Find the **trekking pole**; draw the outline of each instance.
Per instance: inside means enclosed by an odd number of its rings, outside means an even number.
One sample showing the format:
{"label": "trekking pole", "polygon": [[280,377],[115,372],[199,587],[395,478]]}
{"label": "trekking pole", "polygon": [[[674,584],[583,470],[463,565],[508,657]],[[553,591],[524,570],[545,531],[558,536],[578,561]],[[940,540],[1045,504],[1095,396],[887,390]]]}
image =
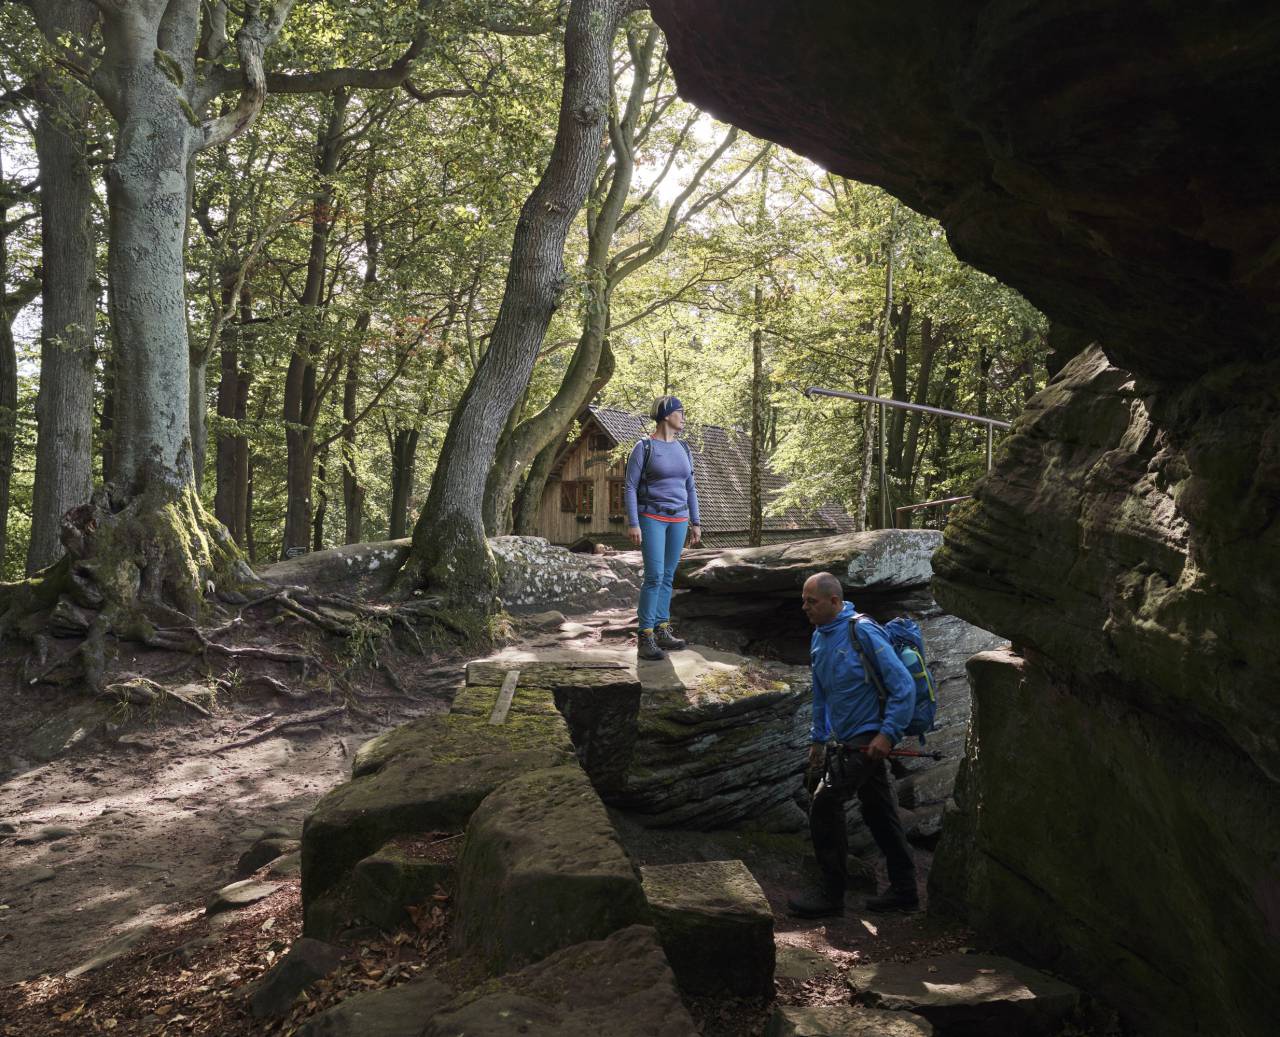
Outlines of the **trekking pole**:
{"label": "trekking pole", "polygon": [[[943,754],[939,751],[931,751],[927,752],[905,749],[892,749],[887,755],[891,757],[924,758],[931,759],[937,761],[945,758]],[[868,750],[869,746],[863,746],[858,749],[865,754]]]}

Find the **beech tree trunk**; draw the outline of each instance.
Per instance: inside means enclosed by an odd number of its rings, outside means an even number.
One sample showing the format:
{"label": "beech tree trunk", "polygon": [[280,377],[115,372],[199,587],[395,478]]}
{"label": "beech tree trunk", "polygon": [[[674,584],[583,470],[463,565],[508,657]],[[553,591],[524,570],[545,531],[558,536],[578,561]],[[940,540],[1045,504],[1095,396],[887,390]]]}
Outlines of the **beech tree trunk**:
{"label": "beech tree trunk", "polygon": [[609,108],[613,40],[620,18],[634,5],[628,0],[572,0],[565,28],[565,75],[556,140],[545,172],[523,207],[516,228],[506,286],[488,348],[460,402],[445,439],[428,500],[415,528],[411,553],[398,582],[403,592],[426,585],[462,605],[488,613],[494,608],[497,579],[496,566],[487,545],[482,514],[486,474],[492,466],[498,435],[515,401],[524,390],[564,284],[563,250],[568,228],[583,203],[596,168]]}
{"label": "beech tree trunk", "polygon": [[408,505],[412,490],[416,460],[416,454],[420,433],[418,429],[401,427],[395,430],[390,448],[391,456],[391,484],[392,494],[389,519],[390,525],[389,535],[391,539],[399,539],[406,536],[408,528]]}
{"label": "beech tree trunk", "polygon": [[[93,480],[92,446],[95,306],[97,296],[92,206],[94,181],[87,164],[86,142],[79,128],[88,121],[88,102],[77,89],[67,89],[58,72],[50,69],[36,81],[37,113],[35,140],[40,172],[42,265],[43,269],[40,386],[36,405],[37,437],[31,532],[26,568],[30,574],[55,562],[64,553],[59,537],[62,518],[69,509],[88,500]],[[87,39],[99,15],[92,5],[81,0],[44,0],[30,6],[39,28],[54,47],[63,51],[62,37]]]}
{"label": "beech tree trunk", "polygon": [[[889,368],[890,372],[892,396],[896,401],[908,402],[908,358],[910,325],[912,316],[912,303],[905,301],[893,313],[893,346]],[[891,470],[900,477],[903,473],[903,454],[906,411],[894,408],[889,414],[888,444],[888,463]]]}
{"label": "beech tree trunk", "polygon": [[[932,320],[926,316],[921,322],[921,355],[913,402],[919,405],[927,404],[935,359],[945,333],[940,329],[935,333]],[[921,412],[910,412],[908,419],[902,466],[900,473],[909,487],[909,495],[913,498],[918,469],[918,447],[922,416]]]}
{"label": "beech tree trunk", "polygon": [[[880,371],[885,360],[890,322],[893,310],[896,239],[896,212],[891,217],[889,235],[886,244],[885,293],[878,334],[877,348],[869,371],[867,395],[876,395]],[[863,443],[862,469],[860,474],[854,513],[855,528],[859,531],[866,530],[868,504],[875,445],[873,435],[876,425],[876,414],[872,404],[864,404],[862,425]]]}

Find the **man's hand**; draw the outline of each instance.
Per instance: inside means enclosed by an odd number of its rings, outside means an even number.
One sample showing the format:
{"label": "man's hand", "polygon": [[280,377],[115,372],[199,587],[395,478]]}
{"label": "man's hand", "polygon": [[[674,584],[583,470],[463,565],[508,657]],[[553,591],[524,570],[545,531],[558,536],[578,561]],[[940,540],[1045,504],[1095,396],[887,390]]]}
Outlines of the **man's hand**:
{"label": "man's hand", "polygon": [[871,761],[878,761],[887,758],[892,748],[892,744],[888,738],[883,734],[877,734],[865,748],[866,754]]}
{"label": "man's hand", "polygon": [[692,545],[697,546],[701,541],[701,530],[699,525],[691,525],[689,531],[689,540]]}
{"label": "man's hand", "polygon": [[633,526],[628,528],[628,536],[631,543],[635,546],[641,546],[641,529],[637,526]]}
{"label": "man's hand", "polygon": [[810,768],[816,768],[822,765],[824,757],[825,747],[824,743],[811,743],[808,756],[807,766]]}

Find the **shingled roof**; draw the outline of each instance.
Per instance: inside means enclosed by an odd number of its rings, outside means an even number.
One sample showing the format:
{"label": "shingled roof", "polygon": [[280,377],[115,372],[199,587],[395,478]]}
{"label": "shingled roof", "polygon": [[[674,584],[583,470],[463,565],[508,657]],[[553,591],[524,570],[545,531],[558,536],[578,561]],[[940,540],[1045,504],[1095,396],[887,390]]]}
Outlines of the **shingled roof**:
{"label": "shingled roof", "polygon": [[[750,497],[751,443],[748,434],[714,425],[698,425],[695,435],[689,437],[704,536],[714,534],[716,543],[732,546],[745,543],[750,524]],[[853,531],[854,521],[838,504],[827,504],[809,513],[792,507],[781,514],[763,516],[764,531],[768,539],[789,539],[797,533],[810,533],[815,537]],[[633,444],[651,431],[652,421],[625,411],[592,406],[587,412],[615,444]],[[786,479],[771,469],[766,458],[762,467],[761,479],[765,505],[785,487]]]}

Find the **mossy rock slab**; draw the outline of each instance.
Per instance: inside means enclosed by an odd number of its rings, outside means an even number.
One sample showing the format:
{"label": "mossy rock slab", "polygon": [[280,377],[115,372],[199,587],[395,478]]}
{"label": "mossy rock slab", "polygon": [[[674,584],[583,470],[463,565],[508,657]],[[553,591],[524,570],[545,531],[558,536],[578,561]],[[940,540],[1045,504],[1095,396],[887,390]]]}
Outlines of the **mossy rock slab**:
{"label": "mossy rock slab", "polygon": [[644,892],[650,907],[652,920],[681,989],[694,996],[772,997],[775,964],[774,919],[768,901],[752,874],[739,859],[650,866],[641,869]]}
{"label": "mossy rock slab", "polygon": [[456,854],[461,838],[438,833],[415,839],[399,838],[356,864],[350,882],[352,905],[359,917],[386,930],[393,930],[409,919],[405,907],[426,903],[442,888],[447,890],[452,887],[456,870]]}
{"label": "mossy rock slab", "polygon": [[1080,1002],[1077,988],[1010,959],[986,955],[949,954],[908,963],[889,962],[852,969],[847,980],[858,1002],[873,1008],[917,1013],[948,1034],[979,1035],[997,1033],[1011,1037],[1031,1037],[1058,1032]]}
{"label": "mossy rock slab", "polygon": [[538,710],[511,715],[503,725],[489,725],[487,715],[453,713],[424,717],[399,726],[368,741],[359,748],[353,761],[352,776],[358,778],[374,773],[398,756],[406,754],[425,755],[443,764],[493,754],[535,748],[573,753],[573,745],[563,719],[553,710],[545,711]]}
{"label": "mossy rock slab", "polygon": [[430,1020],[421,1037],[517,1037],[696,1037],[698,1032],[676,989],[675,980],[652,928],[636,925],[618,931],[606,939],[573,945],[531,966],[485,984],[461,996]]}
{"label": "mossy rock slab", "polygon": [[500,661],[477,660],[467,664],[466,681],[467,685],[500,686],[509,670],[519,670],[518,688],[571,689],[604,688],[638,683],[635,674],[620,662],[594,661],[581,663]]}
{"label": "mossy rock slab", "polygon": [[873,1010],[858,1006],[832,1005],[807,1007],[779,1006],[775,1008],[763,1037],[931,1037],[935,1032],[933,1026],[926,1020],[910,1013]]}
{"label": "mossy rock slab", "polygon": [[413,732],[403,735],[396,745],[382,747],[390,754],[378,769],[338,787],[322,798],[305,822],[302,840],[302,887],[304,907],[340,880],[355,864],[397,836],[433,832],[461,832],[473,812],[487,795],[514,775],[573,762],[572,748],[562,722],[551,723],[551,718],[520,718],[498,727],[476,718],[445,716],[413,723]]}
{"label": "mossy rock slab", "polygon": [[454,991],[432,974],[426,974],[389,989],[368,991],[351,997],[307,1020],[297,1031],[297,1037],[418,1037],[426,1020],[454,998]]}
{"label": "mossy rock slab", "polygon": [[[500,686],[480,685],[467,685],[458,691],[450,710],[453,715],[480,717],[487,721],[492,712],[500,691]],[[518,685],[507,716],[537,716],[558,717],[559,713],[551,689]]]}
{"label": "mossy rock slab", "polygon": [[460,866],[454,936],[461,949],[496,974],[536,961],[566,946],[586,940],[600,939],[645,917],[646,907],[640,882],[601,803],[582,770],[576,765],[531,771],[498,787],[476,810],[468,826]]}

